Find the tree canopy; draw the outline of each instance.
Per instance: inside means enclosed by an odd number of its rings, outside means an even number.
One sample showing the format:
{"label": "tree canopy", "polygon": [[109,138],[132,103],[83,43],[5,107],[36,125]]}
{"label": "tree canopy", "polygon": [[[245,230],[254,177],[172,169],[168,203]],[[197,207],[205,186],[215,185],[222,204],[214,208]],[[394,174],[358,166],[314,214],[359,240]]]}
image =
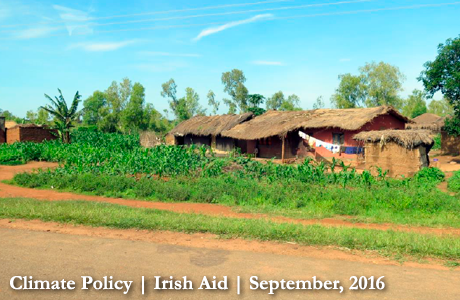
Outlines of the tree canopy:
{"label": "tree canopy", "polygon": [[223,99],[224,103],[229,107],[229,113],[235,113],[237,109],[241,113],[246,112],[248,107],[247,98],[248,94],[248,90],[244,84],[247,81],[242,70],[235,69],[223,73],[221,79],[222,83],[224,86],[224,92],[230,95],[231,99]]}
{"label": "tree canopy", "polygon": [[423,92],[419,90],[415,89],[409,97],[403,101],[402,113],[406,116],[410,118],[414,118],[427,112],[427,108],[426,103],[425,96]]}
{"label": "tree canopy", "polygon": [[435,60],[426,62],[424,65],[425,70],[422,71],[418,79],[423,83],[426,92],[432,97],[437,92],[441,92],[449,102],[453,108],[457,117],[460,117],[460,37],[453,39],[448,39],[443,45],[442,43],[438,45],[438,54]]}
{"label": "tree canopy", "polygon": [[363,106],[372,107],[383,105],[391,105],[398,109],[402,107],[402,100],[397,94],[402,91],[402,84],[406,77],[401,73],[398,67],[382,62],[377,63],[373,62],[367,64],[359,69],[360,75],[353,75],[349,73],[339,75],[339,86],[331,98],[331,104],[336,108],[351,108]]}

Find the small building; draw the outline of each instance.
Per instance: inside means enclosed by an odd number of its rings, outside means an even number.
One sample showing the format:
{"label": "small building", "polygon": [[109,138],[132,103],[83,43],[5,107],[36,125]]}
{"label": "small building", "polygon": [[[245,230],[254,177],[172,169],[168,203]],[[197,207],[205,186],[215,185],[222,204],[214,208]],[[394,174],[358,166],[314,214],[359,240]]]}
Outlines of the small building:
{"label": "small building", "polygon": [[441,117],[435,114],[430,113],[426,113],[412,119],[413,123],[410,123],[406,124],[406,129],[419,130],[428,130],[433,132],[434,133],[440,133],[444,124],[445,117]]}
{"label": "small building", "polygon": [[[229,130],[222,132],[222,136],[235,139],[237,145],[241,148],[243,153],[257,153],[257,157],[268,158],[279,158],[284,159],[313,156],[317,159],[324,159],[328,160],[334,158],[353,161],[357,161],[357,141],[353,140],[353,136],[361,131],[366,131],[390,129],[405,129],[405,124],[411,121],[389,105],[370,108],[338,109],[323,109],[300,111],[278,111],[272,110],[247,122],[237,125]],[[299,135],[299,131],[327,143],[343,146],[354,151],[343,153],[334,153],[322,147],[317,147],[313,150]]]}
{"label": "small building", "polygon": [[246,114],[234,115],[229,114],[227,115],[203,116],[197,116],[182,122],[168,133],[174,136],[174,145],[189,145],[194,144],[199,146],[204,145],[209,146],[215,149],[223,151],[231,151],[237,146],[232,138],[224,137],[221,134],[222,132],[230,129],[237,125],[247,121],[253,118],[253,113],[244,113]]}
{"label": "small building", "polygon": [[33,124],[18,124],[6,130],[6,143],[11,144],[17,142],[41,142],[45,140],[52,140],[57,139],[57,135],[53,134],[53,130],[50,129],[45,126]]}
{"label": "small building", "polygon": [[415,130],[421,129],[430,131],[433,137],[438,134],[442,135],[441,136],[441,151],[443,154],[458,155],[460,154],[460,137],[450,135],[446,132],[443,129],[445,122],[446,117],[442,117],[434,114],[429,113],[425,113],[413,119],[414,123],[406,125],[406,129]]}
{"label": "small building", "polygon": [[377,171],[377,167],[381,168],[383,171],[388,170],[388,175],[392,177],[403,176],[408,177],[413,175],[424,167],[429,167],[429,158],[428,154],[434,143],[429,131],[425,130],[387,130],[383,131],[373,131],[361,132],[355,135],[353,139],[359,142],[364,148],[364,161],[363,168],[370,170],[375,174]]}

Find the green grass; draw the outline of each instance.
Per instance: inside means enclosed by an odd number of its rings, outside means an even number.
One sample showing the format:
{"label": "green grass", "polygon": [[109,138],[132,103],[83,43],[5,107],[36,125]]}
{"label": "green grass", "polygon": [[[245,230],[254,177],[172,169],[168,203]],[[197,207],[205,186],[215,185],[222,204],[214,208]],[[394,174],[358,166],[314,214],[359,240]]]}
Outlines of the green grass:
{"label": "green grass", "polygon": [[443,237],[413,233],[349,228],[332,228],[315,225],[308,226],[286,223],[274,223],[264,220],[238,219],[191,214],[183,214],[165,211],[125,207],[111,204],[77,201],[55,202],[11,198],[9,199],[0,199],[0,218],[27,219],[36,219],[66,223],[126,229],[131,228],[153,230],[166,230],[190,233],[203,232],[215,234],[226,237],[287,242],[293,242],[303,245],[326,246],[335,246],[358,250],[374,250],[383,255],[396,257],[409,256],[416,258],[423,258],[430,257],[448,260],[452,263],[460,260],[460,239],[456,237]]}
{"label": "green grass", "polygon": [[[44,172],[36,174],[17,174],[12,183],[33,188],[53,188],[77,193],[155,201],[215,203],[230,206],[235,206],[246,212],[258,212],[304,219],[335,217],[343,215],[352,216],[355,221],[381,223],[389,223],[436,227],[453,227],[460,228],[460,203],[459,199],[442,192],[435,188],[413,182],[407,185],[393,186],[378,185],[369,187],[344,188],[336,184],[321,185],[292,180],[277,181],[273,182],[246,178],[242,179],[230,175],[208,178],[174,177],[167,181],[150,179],[146,177],[137,180],[133,177],[86,174],[62,174],[50,172]],[[421,180],[427,176],[420,176]]]}

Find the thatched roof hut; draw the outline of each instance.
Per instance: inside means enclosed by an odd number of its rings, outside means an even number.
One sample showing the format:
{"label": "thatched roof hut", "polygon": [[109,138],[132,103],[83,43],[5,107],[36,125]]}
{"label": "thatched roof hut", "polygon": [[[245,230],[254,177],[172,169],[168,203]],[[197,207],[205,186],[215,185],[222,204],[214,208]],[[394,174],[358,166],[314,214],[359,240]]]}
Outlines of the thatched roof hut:
{"label": "thatched roof hut", "polygon": [[274,136],[282,136],[289,132],[300,129],[331,128],[340,128],[344,130],[354,131],[359,129],[381,115],[385,115],[389,114],[405,122],[411,122],[409,119],[401,114],[394,108],[389,106],[382,106],[370,108],[338,109],[322,109],[299,111],[279,111],[271,110],[247,122],[238,125],[229,130],[222,132],[222,136],[244,140],[253,140],[262,139]]}
{"label": "thatched roof hut", "polygon": [[225,115],[205,116],[196,116],[192,118],[182,122],[170,131],[170,134],[177,136],[193,135],[198,136],[215,136],[219,135],[224,131],[228,130],[241,123],[253,118],[253,113],[246,113],[238,115],[232,114]]}
{"label": "thatched roof hut", "polygon": [[353,138],[358,141],[366,142],[379,143],[384,144],[390,142],[394,142],[408,149],[412,149],[417,147],[421,145],[425,145],[431,147],[434,143],[434,141],[430,134],[430,132],[426,130],[385,130],[383,131],[367,131],[356,134]]}
{"label": "thatched roof hut", "polygon": [[414,129],[416,130],[421,129],[425,129],[433,131],[441,131],[441,130],[444,125],[444,123],[445,117],[441,117],[437,115],[429,113],[425,113],[411,120],[415,123],[411,123],[406,125],[406,129]]}
{"label": "thatched roof hut", "polygon": [[371,131],[358,133],[352,138],[364,144],[364,156],[363,167],[376,174],[378,173],[377,167],[388,171],[389,176],[412,176],[422,168],[430,166],[429,156],[428,154],[434,143],[430,135],[430,131],[422,130],[385,130],[381,131]]}

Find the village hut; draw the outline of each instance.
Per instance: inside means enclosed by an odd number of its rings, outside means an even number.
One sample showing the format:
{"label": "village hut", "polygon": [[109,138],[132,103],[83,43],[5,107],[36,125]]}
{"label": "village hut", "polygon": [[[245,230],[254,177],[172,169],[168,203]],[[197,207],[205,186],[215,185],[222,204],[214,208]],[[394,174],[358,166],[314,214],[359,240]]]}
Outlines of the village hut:
{"label": "village hut", "polygon": [[9,145],[16,142],[24,142],[28,141],[33,142],[41,142],[45,140],[53,140],[57,138],[56,133],[52,130],[45,126],[33,124],[18,124],[14,126],[6,129],[6,140]]}
{"label": "village hut", "polygon": [[372,171],[376,173],[378,167],[385,171],[388,170],[388,175],[393,177],[400,176],[408,177],[413,175],[423,167],[428,167],[430,163],[428,154],[434,142],[428,130],[386,130],[382,131],[373,131],[361,132],[352,137],[356,140],[364,145],[364,168]]}
{"label": "village hut", "polygon": [[[229,130],[222,132],[222,136],[235,139],[239,145],[245,144],[241,148],[243,153],[256,153],[257,157],[268,158],[278,158],[285,159],[309,156],[313,156],[317,159],[324,159],[328,160],[334,157],[344,160],[356,161],[359,151],[357,142],[351,138],[361,131],[392,129],[404,129],[406,123],[412,122],[392,107],[385,106],[370,108],[338,109],[321,109],[301,111],[281,111],[271,110],[247,122],[238,125]],[[322,147],[317,147],[313,150],[305,140],[299,136],[299,131],[324,142],[342,146],[347,152],[334,153]]]}
{"label": "village hut", "polygon": [[140,143],[142,147],[148,148],[152,148],[161,144],[163,142],[162,141],[161,137],[157,135],[154,131],[145,131],[140,133]]}
{"label": "village hut", "polygon": [[193,144],[200,145],[206,145],[219,150],[226,151],[230,151],[235,148],[234,140],[231,138],[221,136],[222,132],[230,129],[237,125],[247,121],[253,118],[252,112],[238,115],[233,114],[209,116],[197,116],[182,122],[169,132],[169,134],[173,135],[175,140],[173,144],[180,145],[189,145]]}
{"label": "village hut", "polygon": [[430,113],[426,113],[412,119],[413,123],[410,123],[406,124],[406,129],[420,130],[429,130],[435,133],[440,133],[444,124],[445,117],[441,117],[435,114]]}
{"label": "village hut", "polygon": [[413,119],[414,123],[406,125],[406,129],[415,130],[419,129],[423,129],[431,131],[433,137],[439,133],[441,137],[441,153],[446,154],[456,155],[460,154],[460,137],[456,136],[452,136],[447,133],[443,129],[445,122],[446,117],[441,117],[437,115],[429,113],[425,113]]}

